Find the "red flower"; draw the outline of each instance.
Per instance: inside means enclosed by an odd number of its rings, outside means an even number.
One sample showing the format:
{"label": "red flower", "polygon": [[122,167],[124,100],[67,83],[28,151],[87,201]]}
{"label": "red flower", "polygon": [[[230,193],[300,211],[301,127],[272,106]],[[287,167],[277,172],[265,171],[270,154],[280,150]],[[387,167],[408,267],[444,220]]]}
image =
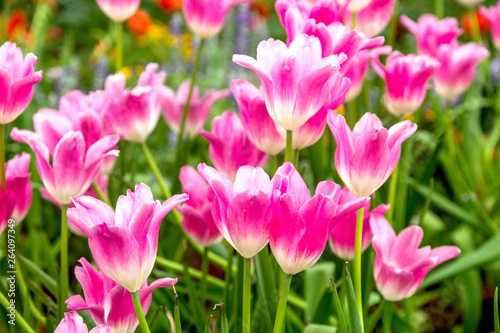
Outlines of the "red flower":
{"label": "red flower", "polygon": [[128,30],[135,35],[139,36],[147,32],[151,24],[151,18],[147,12],[148,11],[142,10],[144,9],[139,9],[126,23]]}

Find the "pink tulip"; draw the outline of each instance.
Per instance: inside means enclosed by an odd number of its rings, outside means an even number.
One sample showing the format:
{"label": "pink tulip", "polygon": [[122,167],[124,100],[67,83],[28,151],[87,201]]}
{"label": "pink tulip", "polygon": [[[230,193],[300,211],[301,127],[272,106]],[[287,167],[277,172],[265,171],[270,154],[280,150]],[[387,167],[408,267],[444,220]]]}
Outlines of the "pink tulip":
{"label": "pink tulip", "polygon": [[237,102],[240,112],[242,124],[246,131],[251,141],[262,151],[270,155],[277,155],[286,147],[285,132],[283,128],[275,123],[275,121],[271,118],[267,109],[263,93],[249,82],[240,79],[231,81],[231,90]]}
{"label": "pink tulip", "polygon": [[[355,211],[343,214],[335,218],[337,222],[329,237],[329,242],[332,252],[338,257],[343,260],[352,261],[355,257],[355,244],[356,224],[357,214]],[[368,202],[364,207],[363,229],[362,238],[362,252],[364,252],[370,245],[372,234],[369,222],[372,215],[384,215],[388,210],[390,205],[380,205],[371,211],[370,210],[370,203]],[[346,186],[342,191],[339,202],[339,204],[343,204],[353,200],[357,197],[353,194]]]}
{"label": "pink tulip", "polygon": [[234,180],[237,172],[240,167],[245,165],[249,165],[257,167],[263,167],[267,160],[267,155],[258,149],[248,136],[237,114],[233,112],[226,111],[221,115],[214,118],[211,133],[201,129],[200,134],[205,138],[210,141],[209,154],[216,169],[229,179]]}
{"label": "pink tulip", "polygon": [[112,98],[106,116],[107,120],[118,134],[122,135],[125,140],[137,143],[143,143],[154,130],[158,122],[161,111],[160,94],[159,94],[162,84],[166,77],[164,72],[156,73],[158,65],[151,62],[139,78],[138,86],[129,91],[125,88],[126,80],[125,75],[122,73],[111,75],[106,79],[105,90]]}
{"label": "pink tulip", "polygon": [[425,14],[420,16],[416,23],[403,14],[401,17],[401,23],[416,37],[418,54],[431,56],[435,57],[437,53],[438,49],[441,45],[450,44],[456,41],[458,36],[462,34],[462,30],[458,26],[458,20],[452,17],[448,17],[440,20],[435,16],[431,14]]}
{"label": "pink tulip", "polygon": [[[210,90],[200,99],[199,89],[195,86],[193,89],[188,116],[186,120],[184,137],[190,139],[194,138],[205,123],[210,114],[211,105],[218,100],[229,96],[229,90],[218,91]],[[165,120],[169,126],[175,133],[179,133],[182,117],[190,86],[190,81],[186,79],[179,87],[176,93],[168,87],[162,86],[160,90],[160,98],[162,103]]]}
{"label": "pink tulip", "polygon": [[103,202],[89,196],[83,196],[73,200],[75,208],[68,208],[68,222],[84,233],[89,237],[89,245],[96,263],[101,271],[116,282],[131,292],[139,290],[152,271],[156,257],[158,242],[159,229],[163,220],[167,213],[189,198],[186,194],[173,196],[162,204],[158,201],[154,201],[150,188],[142,183],[136,186],[135,192],[128,190],[126,196],[120,196],[116,205],[116,212]]}
{"label": "pink tulip", "polygon": [[318,0],[313,2],[306,0],[278,0],[275,4],[275,8],[277,13],[280,18],[280,22],[285,25],[286,12],[290,9],[297,9],[304,20],[314,19],[316,22],[328,25],[334,22],[342,22],[342,18],[347,7],[348,2],[341,6],[338,4],[337,0]]}
{"label": "pink tulip", "polygon": [[317,112],[324,104],[329,96],[331,85],[330,79],[340,68],[340,64],[345,60],[345,56],[331,55],[322,59],[321,44],[317,38],[301,34],[287,47],[282,41],[271,39],[260,43],[257,49],[257,60],[244,55],[233,55],[233,62],[253,70],[257,73],[262,83],[267,108],[271,117],[287,130],[294,130],[301,126]]}
{"label": "pink tulip", "polygon": [[[363,9],[356,14],[356,30],[369,36],[372,37],[380,35],[388,25],[393,15],[395,0],[370,0],[369,4]],[[344,15],[344,21],[347,26],[351,26],[352,22],[353,13],[349,11]]]}
{"label": "pink tulip", "polygon": [[54,333],[110,333],[112,332],[108,326],[100,325],[94,328],[89,332],[87,326],[83,321],[83,319],[76,311],[72,311],[64,314],[64,318],[62,319],[60,323],[55,330]]}
{"label": "pink tulip", "polygon": [[397,236],[387,220],[381,215],[373,215],[370,220],[371,229],[373,233],[372,243],[376,254],[374,268],[374,277],[376,282],[377,288],[384,298],[390,301],[399,301],[415,294],[427,273],[435,267],[443,262],[454,258],[460,254],[460,249],[455,246],[443,246],[433,249],[429,246],[418,248],[423,237],[423,230],[418,226],[411,226],[406,228]]}
{"label": "pink tulip", "polygon": [[218,34],[224,25],[225,16],[232,7],[238,4],[252,1],[254,0],[182,0],[182,10],[188,26],[192,32],[200,38],[205,39],[211,38]]}
{"label": "pink tulip", "polygon": [[189,195],[189,199],[178,209],[183,216],[182,223],[182,227],[187,234],[199,244],[205,247],[221,242],[223,238],[216,225],[212,215],[212,208],[215,199],[215,195],[212,189],[194,168],[190,166],[182,166],[179,176],[183,192]]}
{"label": "pink tulip", "polygon": [[[84,257],[79,260],[83,267],[75,267],[75,273],[76,277],[82,287],[85,299],[80,295],[76,295],[72,296],[66,300],[68,310],[73,311],[82,311],[87,310],[90,315],[97,325],[105,325],[110,328],[112,333],[134,333],[139,323],[134,308],[130,292],[107,276],[102,271],[98,272],[94,268]],[[144,313],[147,314],[152,300],[152,293],[156,288],[172,286],[177,283],[177,279],[169,278],[163,278],[155,281],[149,286],[145,280],[138,291]]]}
{"label": "pink tulip", "polygon": [[411,54],[406,56],[398,51],[394,51],[387,59],[387,64],[385,67],[381,64],[378,56],[374,57],[372,62],[372,66],[375,71],[386,83],[385,103],[387,108],[393,115],[398,116],[407,115],[415,112],[421,106],[425,99],[427,90],[429,88],[428,81],[429,79],[441,64],[433,58],[425,55],[420,56]]}
{"label": "pink tulip", "polygon": [[331,111],[328,116],[328,124],[335,138],[337,145],[335,156],[335,165],[339,175],[343,182],[356,197],[370,196],[387,180],[397,164],[401,153],[401,144],[417,130],[417,125],[407,121],[397,123],[388,130],[383,127],[382,123],[375,114],[365,113],[356,124],[352,133],[343,116]]}
{"label": "pink tulip", "polygon": [[25,109],[31,101],[33,94],[33,86],[42,80],[42,71],[34,72],[37,57],[33,54],[29,52],[24,59],[21,49],[17,47],[15,43],[7,41],[0,48],[0,124],[5,124],[10,123],[16,119]]}
{"label": "pink tulip", "polygon": [[85,141],[81,132],[71,131],[65,134],[56,144],[52,151],[50,146],[52,138],[48,138],[44,137],[40,134],[14,128],[11,133],[11,136],[14,140],[27,143],[35,153],[37,158],[36,162],[37,168],[45,188],[51,196],[61,204],[69,204],[71,199],[83,194],[91,185],[99,170],[102,160],[109,156],[117,156],[119,151],[113,150],[120,138],[116,135],[105,136],[89,147],[86,146]]}
{"label": "pink tulip", "polygon": [[267,245],[273,216],[271,198],[272,186],[268,176],[261,167],[244,166],[239,169],[235,179],[234,184],[228,179],[214,169],[201,162],[198,166],[198,170],[214,191],[217,200],[212,211],[215,222],[220,232],[226,240],[240,255],[246,258],[252,258]]}
{"label": "pink tulip", "polygon": [[451,100],[460,95],[468,88],[475,78],[476,70],[477,65],[490,55],[489,51],[484,46],[471,42],[466,44],[461,44],[455,43],[448,45],[442,45],[437,52],[437,58],[441,64],[434,74],[435,86],[436,92],[443,98],[447,100]]}
{"label": "pink tulip", "polygon": [[368,6],[371,5],[369,4],[375,0],[338,0],[339,4],[348,4],[347,9],[350,12],[354,13],[358,13],[360,12]]}
{"label": "pink tulip", "polygon": [[483,6],[479,8],[479,13],[486,18],[490,26],[491,34],[494,46],[498,50],[500,50],[500,2],[496,2],[498,3],[494,6],[486,7]]}
{"label": "pink tulip", "polygon": [[359,209],[368,202],[370,198],[360,198],[340,206],[338,204],[341,190],[340,186],[330,181],[323,181],[318,184],[315,194],[312,198],[309,191],[301,176],[291,163],[284,163],[277,171],[272,180],[274,215],[274,219],[271,225],[271,231],[269,240],[271,249],[279,265],[286,274],[296,274],[312,266],[319,258],[323,252],[327,242],[328,237],[336,222],[334,218],[337,214],[342,214]]}
{"label": "pink tulip", "polygon": [[140,4],[140,0],[96,0],[99,7],[103,12],[107,16],[112,20],[116,22],[122,22],[126,20],[132,16],[138,9]]}
{"label": "pink tulip", "polygon": [[30,208],[32,200],[32,186],[30,180],[30,175],[28,172],[30,160],[30,155],[27,153],[22,153],[21,155],[17,155],[6,163],[6,184],[4,189],[0,188],[0,234],[2,234],[6,227],[10,218],[14,220],[17,225],[19,223],[24,219]]}

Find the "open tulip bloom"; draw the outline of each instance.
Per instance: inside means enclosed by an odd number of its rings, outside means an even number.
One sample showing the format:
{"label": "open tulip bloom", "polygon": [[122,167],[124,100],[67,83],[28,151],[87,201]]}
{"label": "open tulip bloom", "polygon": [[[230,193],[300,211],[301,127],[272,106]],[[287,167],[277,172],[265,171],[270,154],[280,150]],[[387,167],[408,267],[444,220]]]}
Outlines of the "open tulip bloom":
{"label": "open tulip bloom", "polygon": [[86,324],[84,322],[82,317],[75,311],[64,313],[64,317],[59,324],[55,330],[54,333],[113,333],[109,327],[103,325],[99,325],[91,330],[90,332],[89,331]]}
{"label": "open tulip bloom", "polygon": [[485,17],[488,22],[490,26],[492,40],[494,45],[497,50],[500,50],[500,2],[496,2],[498,3],[494,6],[488,7],[481,6],[479,9],[480,14]]}

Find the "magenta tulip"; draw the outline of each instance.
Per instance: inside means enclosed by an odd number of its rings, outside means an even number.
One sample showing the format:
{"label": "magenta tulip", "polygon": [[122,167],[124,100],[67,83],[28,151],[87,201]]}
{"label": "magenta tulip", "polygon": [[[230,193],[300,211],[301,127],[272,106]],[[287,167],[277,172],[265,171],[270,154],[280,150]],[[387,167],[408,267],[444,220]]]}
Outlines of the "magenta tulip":
{"label": "magenta tulip", "polygon": [[54,333],[110,333],[112,332],[110,328],[104,325],[100,325],[94,328],[89,332],[87,326],[84,322],[82,317],[75,311],[71,311],[64,314],[64,318],[62,319],[60,323],[55,330]]}
{"label": "magenta tulip", "polygon": [[497,50],[500,50],[500,2],[496,2],[498,3],[494,6],[486,7],[483,6],[479,8],[479,12],[482,16],[486,18],[490,26],[492,40],[494,45]]}
{"label": "magenta tulip", "polygon": [[351,131],[343,116],[331,111],[328,116],[328,124],[335,138],[337,145],[335,156],[335,165],[339,175],[343,182],[356,197],[370,196],[388,179],[398,162],[401,152],[401,144],[417,130],[417,125],[407,121],[397,123],[388,130],[383,127],[382,123],[375,114],[365,113]]}
{"label": "magenta tulip", "polygon": [[340,68],[340,64],[345,60],[345,56],[331,55],[323,59],[320,41],[315,37],[302,34],[295,39],[288,47],[282,41],[271,39],[260,43],[257,49],[257,59],[242,55],[233,55],[233,62],[253,70],[257,73],[262,82],[265,100],[270,116],[284,128],[291,131],[301,126],[323,107],[330,93],[331,83],[330,79]]}
{"label": "magenta tulip", "polygon": [[243,166],[238,171],[234,183],[213,168],[202,163],[198,165],[198,170],[214,191],[217,201],[214,205],[212,211],[215,222],[220,232],[229,244],[244,258],[252,258],[267,245],[273,216],[271,200],[272,185],[268,176],[261,167]]}
{"label": "magenta tulip", "polygon": [[458,26],[458,20],[452,17],[448,17],[440,20],[435,16],[431,14],[425,14],[420,16],[416,23],[403,14],[401,17],[401,23],[415,36],[417,43],[417,49],[419,54],[435,57],[440,46],[450,44],[456,41],[458,36],[462,34],[462,30]]}
{"label": "magenta tulip", "polygon": [[152,271],[156,257],[159,231],[162,222],[167,213],[189,198],[186,194],[173,196],[162,204],[158,201],[154,201],[150,188],[142,183],[136,186],[135,192],[128,190],[126,196],[120,196],[116,205],[116,213],[106,204],[94,198],[87,196],[82,196],[73,200],[75,208],[68,208],[68,222],[84,233],[89,237],[89,245],[96,263],[101,271],[123,287],[131,292],[139,290]]}
{"label": "magenta tulip", "polygon": [[185,232],[197,243],[205,247],[218,243],[222,240],[222,236],[214,221],[212,214],[212,208],[214,204],[215,195],[212,189],[194,168],[190,166],[182,166],[179,176],[183,192],[189,195],[189,199],[178,209],[183,216],[182,222],[182,226]]}
{"label": "magenta tulip", "polygon": [[[356,225],[357,213],[353,211],[336,217],[336,223],[329,237],[329,244],[332,251],[336,256],[343,260],[350,261],[354,260],[355,256],[355,243]],[[371,211],[370,210],[370,203],[368,202],[364,207],[362,242],[362,246],[361,251],[364,252],[369,246],[371,242],[372,234],[369,222],[372,215],[384,215],[388,210],[390,205],[380,205]],[[353,200],[357,197],[353,194],[346,186],[342,191],[339,202],[339,204],[343,204]]]}
{"label": "magenta tulip", "polygon": [[280,22],[285,26],[286,16],[286,12],[290,9],[297,9],[304,20],[314,19],[316,22],[328,25],[334,22],[342,22],[342,19],[347,7],[347,2],[343,5],[338,4],[337,0],[320,0],[312,2],[307,0],[278,0],[275,4],[275,8],[277,13],[280,18]]}
{"label": "magenta tulip", "polygon": [[471,84],[475,78],[476,68],[480,62],[487,58],[490,54],[488,50],[482,45],[471,42],[466,44],[455,43],[448,45],[442,45],[437,52],[437,58],[441,64],[434,74],[435,88],[437,93],[443,98],[447,100],[451,100],[462,94]]}
{"label": "magenta tulip", "polygon": [[34,70],[37,58],[34,54],[30,53],[23,57],[21,49],[17,47],[15,43],[7,41],[0,48],[0,124],[5,124],[10,123],[16,119],[25,109],[31,101],[33,94],[33,86],[42,80],[42,71],[34,72]]}
{"label": "magenta tulip", "polygon": [[249,138],[237,114],[233,112],[226,111],[221,115],[214,118],[212,125],[212,131],[208,132],[202,129],[200,130],[200,134],[205,138],[210,141],[209,153],[213,163],[217,170],[229,179],[234,180],[237,172],[240,167],[245,165],[249,165],[257,167],[263,167],[267,160],[267,155],[258,149],[256,145]]}
{"label": "magenta tulip", "polygon": [[182,10],[188,26],[192,32],[200,38],[205,39],[211,38],[218,34],[224,25],[225,16],[232,7],[238,4],[252,1],[254,0],[182,0]]}
{"label": "magenta tulip", "polygon": [[[192,139],[199,133],[199,129],[203,128],[206,121],[210,114],[211,105],[218,100],[229,96],[229,90],[218,91],[210,90],[201,98],[199,90],[195,85],[190,102],[190,108],[186,121],[184,134],[186,138]],[[165,120],[169,126],[175,133],[179,133],[182,119],[183,111],[187,99],[190,86],[190,81],[186,79],[179,87],[176,93],[168,87],[162,86],[160,90],[160,97],[163,108],[163,113]]]}
{"label": "magenta tulip", "polygon": [[140,4],[140,0],[96,0],[99,7],[103,12],[107,16],[112,20],[116,22],[122,22],[126,20],[132,16],[138,9]]}
{"label": "magenta tulip", "polygon": [[[372,37],[380,35],[388,25],[393,15],[395,0],[371,0],[367,6],[356,14],[356,22],[355,26],[356,30],[369,36]],[[344,15],[344,21],[346,25],[351,26],[352,22],[353,13],[349,11]]]}
{"label": "magenta tulip", "polygon": [[443,262],[454,258],[460,254],[460,249],[455,246],[442,246],[432,249],[428,246],[418,249],[423,237],[423,230],[418,226],[411,226],[406,228],[397,236],[387,220],[381,215],[374,215],[370,220],[371,229],[373,233],[372,243],[376,254],[374,268],[374,277],[376,282],[377,288],[384,298],[390,301],[399,301],[415,294],[427,273],[435,267]]}
{"label": "magenta tulip", "polygon": [[385,104],[389,112],[396,116],[401,116],[413,113],[421,106],[425,99],[427,91],[429,87],[428,81],[433,74],[440,65],[438,61],[431,57],[424,55],[420,56],[411,54],[406,56],[398,51],[394,51],[387,59],[387,63],[385,67],[381,64],[378,56],[374,57],[372,62],[372,66],[376,73],[385,81],[386,85]]}
{"label": "magenta tulip", "polygon": [[[85,299],[80,295],[76,295],[72,296],[66,300],[68,310],[73,311],[82,311],[87,310],[94,321],[97,325],[105,325],[110,328],[112,333],[133,333],[139,323],[134,308],[130,292],[107,276],[102,271],[98,272],[94,268],[85,258],[81,258],[79,261],[83,267],[75,267],[75,273],[76,277],[82,287]],[[152,293],[156,288],[172,286],[177,283],[177,279],[167,278],[158,279],[148,286],[147,281],[140,285],[138,292],[144,314],[148,312],[152,299]]]}

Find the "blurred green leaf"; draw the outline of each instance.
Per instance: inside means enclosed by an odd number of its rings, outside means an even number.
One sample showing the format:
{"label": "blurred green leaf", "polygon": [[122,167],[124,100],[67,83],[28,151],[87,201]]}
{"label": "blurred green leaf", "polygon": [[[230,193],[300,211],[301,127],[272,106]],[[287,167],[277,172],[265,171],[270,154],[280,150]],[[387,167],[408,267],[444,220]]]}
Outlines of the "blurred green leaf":
{"label": "blurred green leaf", "polygon": [[332,262],[320,262],[305,271],[305,282],[304,291],[306,303],[307,305],[305,310],[306,320],[309,321],[314,318],[320,302],[325,292],[328,288],[330,278],[333,274],[335,269],[335,264]]}

